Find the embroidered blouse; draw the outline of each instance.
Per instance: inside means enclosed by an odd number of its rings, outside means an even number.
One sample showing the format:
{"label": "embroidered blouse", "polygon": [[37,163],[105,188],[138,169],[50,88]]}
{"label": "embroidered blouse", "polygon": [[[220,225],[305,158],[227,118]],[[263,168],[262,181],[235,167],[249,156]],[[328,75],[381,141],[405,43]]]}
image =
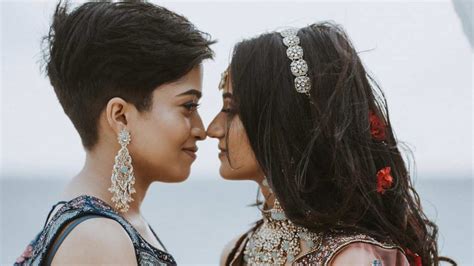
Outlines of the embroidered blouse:
{"label": "embroidered blouse", "polygon": [[[363,234],[338,230],[323,233],[321,242],[310,250],[299,255],[295,259],[291,264],[296,266],[309,265],[323,265],[325,266],[337,261],[346,264],[348,263],[358,265],[369,265],[377,266],[386,265],[409,266],[409,263],[402,248],[388,240],[384,241],[380,241],[370,236]],[[233,266],[240,265],[246,265],[244,257],[244,251],[247,243],[251,237],[253,232],[263,223],[259,220],[254,227],[240,237],[226,258],[225,265],[229,265]]]}
{"label": "embroidered blouse", "polygon": [[[82,195],[67,202],[63,201],[59,202],[53,206],[49,215],[43,228],[38,234],[30,243],[22,255],[17,260],[14,264],[15,266],[32,265],[50,265],[57,250],[69,232],[82,221],[92,218],[100,217],[112,219],[118,222],[125,230],[129,236],[133,244],[137,261],[137,265],[177,265],[172,255],[168,253],[156,234],[150,226],[149,227],[158,241],[163,247],[165,251],[159,250],[146,241],[132,225],[109,205],[105,202],[97,198],[86,195]],[[50,215],[58,204],[64,204],[54,215],[50,221],[48,221]],[[60,234],[63,228],[64,232]]]}

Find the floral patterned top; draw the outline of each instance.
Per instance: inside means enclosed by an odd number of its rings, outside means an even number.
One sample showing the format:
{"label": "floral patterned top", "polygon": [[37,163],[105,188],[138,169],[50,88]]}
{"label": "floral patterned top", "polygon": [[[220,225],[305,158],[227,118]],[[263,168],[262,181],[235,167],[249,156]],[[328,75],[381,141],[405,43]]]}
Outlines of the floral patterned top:
{"label": "floral patterned top", "polygon": [[[51,213],[58,204],[64,204],[54,215],[52,219],[48,222],[49,214],[46,220],[45,226],[31,242],[23,253],[14,264],[15,266],[32,265],[50,265],[54,256],[49,255],[52,251],[54,254],[64,238],[60,233],[64,229],[67,235],[73,227],[82,221],[89,218],[100,217],[112,219],[118,222],[125,230],[132,241],[135,251],[137,261],[137,265],[176,265],[174,258],[169,254],[156,248],[147,242],[130,223],[119,214],[109,205],[105,202],[97,198],[86,195],[82,195],[67,202],[62,200],[52,207]],[[151,227],[150,228],[160,244],[161,242]]]}
{"label": "floral patterned top", "polygon": [[[352,244],[360,243],[363,244],[368,244],[370,250],[373,256],[373,261],[371,265],[401,265],[408,266],[409,264],[403,249],[389,240],[381,241],[365,234],[340,230],[331,230],[333,231],[323,233],[321,242],[310,250],[297,256],[291,264],[296,266],[309,265],[329,265],[336,256],[340,254],[342,250]],[[260,220],[247,232],[240,237],[230,251],[225,261],[225,265],[237,266],[246,265],[244,253],[245,248],[253,233],[263,222]],[[349,252],[349,256],[357,259],[357,251],[355,252]]]}

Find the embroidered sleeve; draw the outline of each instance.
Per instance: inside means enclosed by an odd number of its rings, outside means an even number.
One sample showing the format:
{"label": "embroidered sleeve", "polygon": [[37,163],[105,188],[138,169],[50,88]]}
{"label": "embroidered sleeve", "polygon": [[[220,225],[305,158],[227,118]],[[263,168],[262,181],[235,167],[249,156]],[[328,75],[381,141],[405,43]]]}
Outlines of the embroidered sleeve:
{"label": "embroidered sleeve", "polygon": [[324,238],[320,245],[308,253],[302,255],[295,260],[294,265],[363,265],[371,265],[375,266],[386,265],[409,265],[404,253],[400,247],[392,243],[380,242],[371,237],[364,234],[349,234],[338,232],[340,233],[328,233]]}
{"label": "embroidered sleeve", "polygon": [[370,243],[359,242],[355,242],[347,245],[340,249],[338,253],[335,254],[329,262],[328,260],[328,265],[332,265],[336,266],[341,265],[347,265],[351,264],[358,265],[368,265],[379,266],[383,265],[410,266],[405,256],[399,249],[395,248],[389,248]]}

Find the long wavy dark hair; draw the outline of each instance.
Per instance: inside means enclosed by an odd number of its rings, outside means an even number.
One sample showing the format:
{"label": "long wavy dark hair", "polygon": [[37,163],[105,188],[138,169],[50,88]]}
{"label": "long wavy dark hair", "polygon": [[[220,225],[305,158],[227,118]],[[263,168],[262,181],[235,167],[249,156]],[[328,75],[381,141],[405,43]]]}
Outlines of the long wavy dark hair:
{"label": "long wavy dark hair", "polygon": [[[285,47],[279,33],[273,32],[242,41],[235,46],[230,67],[230,73],[233,90],[233,110],[228,114],[240,117],[257,160],[275,194],[285,211],[287,217],[295,223],[315,231],[343,228],[357,230],[381,239],[389,238],[400,246],[420,255],[424,265],[437,265],[443,258],[438,256],[437,243],[437,226],[427,218],[421,206],[419,197],[412,184],[408,164],[412,159],[400,151],[403,146],[397,140],[391,125],[386,101],[383,92],[366,71],[356,51],[341,26],[327,21],[302,28],[298,32],[312,85],[310,96],[296,92]],[[390,166],[394,184],[382,194],[377,192],[377,171]],[[369,112],[374,113],[385,126],[385,142],[374,141],[370,129]]]}

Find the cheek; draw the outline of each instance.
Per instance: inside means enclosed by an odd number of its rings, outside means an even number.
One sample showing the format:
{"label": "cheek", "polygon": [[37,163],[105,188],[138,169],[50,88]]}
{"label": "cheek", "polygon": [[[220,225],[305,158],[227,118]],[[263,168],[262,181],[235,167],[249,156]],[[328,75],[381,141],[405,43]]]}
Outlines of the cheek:
{"label": "cheek", "polygon": [[[229,151],[226,157],[222,158],[221,163],[220,173],[225,179],[236,180],[255,180],[259,178],[260,169],[254,155],[243,127],[240,121],[236,121],[236,123],[233,123],[229,131],[229,143],[228,145]],[[230,156],[230,164],[229,162],[229,158]]]}
{"label": "cheek", "polygon": [[189,120],[183,115],[178,112],[161,112],[159,116],[155,115],[140,123],[136,130],[136,138],[133,140],[135,149],[134,152],[136,155],[135,164],[141,168],[144,175],[154,179],[159,176],[167,179],[159,181],[171,182],[175,182],[183,180],[189,175],[190,169],[190,165],[182,149],[189,137],[191,128]]}

